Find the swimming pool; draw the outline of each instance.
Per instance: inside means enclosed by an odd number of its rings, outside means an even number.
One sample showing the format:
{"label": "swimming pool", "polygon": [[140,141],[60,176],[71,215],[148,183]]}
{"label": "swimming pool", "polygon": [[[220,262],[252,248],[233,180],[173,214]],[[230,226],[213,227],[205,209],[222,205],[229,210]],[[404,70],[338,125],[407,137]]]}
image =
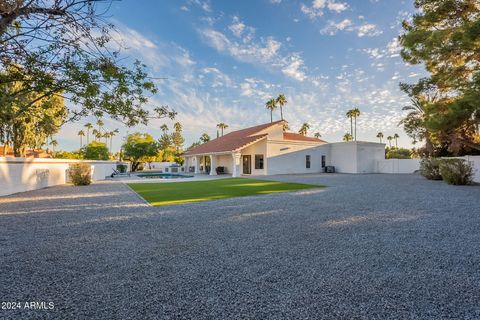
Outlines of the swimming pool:
{"label": "swimming pool", "polygon": [[144,173],[136,175],[141,178],[151,178],[168,179],[187,178],[192,178],[193,176],[181,174],[169,173]]}

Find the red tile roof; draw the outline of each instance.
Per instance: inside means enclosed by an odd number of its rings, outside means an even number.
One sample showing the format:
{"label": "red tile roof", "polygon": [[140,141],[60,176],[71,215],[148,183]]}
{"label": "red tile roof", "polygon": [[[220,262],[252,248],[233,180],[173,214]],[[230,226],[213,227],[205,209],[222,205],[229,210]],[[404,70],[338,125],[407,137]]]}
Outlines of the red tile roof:
{"label": "red tile roof", "polygon": [[226,134],[223,136],[210,141],[200,145],[192,149],[185,152],[184,155],[191,155],[211,153],[228,152],[234,151],[246,146],[252,143],[260,140],[266,137],[268,134],[257,134],[261,131],[282,122],[282,120],[274,122],[260,125],[236,131]]}
{"label": "red tile roof", "polygon": [[328,143],[325,141],[317,138],[305,136],[297,133],[285,132],[284,131],[283,136],[284,140],[303,141],[313,142],[322,143]]}

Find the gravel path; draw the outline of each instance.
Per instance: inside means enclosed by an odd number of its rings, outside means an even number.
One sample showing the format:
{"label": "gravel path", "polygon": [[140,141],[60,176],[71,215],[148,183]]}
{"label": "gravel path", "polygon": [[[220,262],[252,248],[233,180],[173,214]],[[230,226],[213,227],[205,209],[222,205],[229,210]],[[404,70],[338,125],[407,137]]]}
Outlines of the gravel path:
{"label": "gravel path", "polygon": [[54,310],[0,310],[0,319],[48,318],[81,319],[449,319],[480,319],[480,186],[450,186],[438,181],[427,181],[416,175],[301,175],[277,176],[270,179],[328,185],[326,189],[312,189],[297,192],[151,208],[126,186],[120,183],[105,182],[86,187],[57,187],[0,198],[0,295],[3,302],[54,302]]}

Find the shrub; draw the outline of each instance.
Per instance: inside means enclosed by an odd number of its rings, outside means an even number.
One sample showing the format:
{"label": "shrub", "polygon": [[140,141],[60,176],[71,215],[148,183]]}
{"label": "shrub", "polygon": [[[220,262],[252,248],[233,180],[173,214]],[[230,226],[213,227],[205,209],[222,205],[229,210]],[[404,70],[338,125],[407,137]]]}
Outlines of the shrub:
{"label": "shrub", "polygon": [[388,148],[387,146],[386,153],[386,159],[408,159],[412,158],[412,153],[410,149],[402,148]]}
{"label": "shrub", "polygon": [[127,165],[123,164],[117,164],[116,166],[116,170],[120,173],[126,173],[127,171]]}
{"label": "shrub", "polygon": [[77,186],[80,185],[87,185],[91,184],[91,168],[90,164],[84,163],[78,163],[70,165],[69,172],[69,176],[73,184]]}
{"label": "shrub", "polygon": [[420,164],[420,171],[421,175],[430,180],[441,180],[442,178],[439,168],[439,160],[435,158],[423,158]]}
{"label": "shrub", "polygon": [[462,159],[444,159],[440,161],[439,167],[440,173],[444,181],[449,184],[458,185],[465,185],[473,183],[473,168],[471,164],[466,161]]}

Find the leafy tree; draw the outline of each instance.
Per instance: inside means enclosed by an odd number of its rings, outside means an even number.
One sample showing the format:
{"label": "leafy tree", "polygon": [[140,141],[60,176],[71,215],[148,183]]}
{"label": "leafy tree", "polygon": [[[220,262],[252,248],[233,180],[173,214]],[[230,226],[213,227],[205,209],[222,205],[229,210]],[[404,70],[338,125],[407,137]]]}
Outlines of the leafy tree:
{"label": "leafy tree", "polygon": [[299,134],[301,134],[305,136],[307,135],[308,129],[310,129],[310,125],[307,123],[303,123],[303,124],[300,129],[299,132]]}
{"label": "leafy tree", "polygon": [[389,159],[408,159],[412,158],[412,152],[410,149],[402,148],[391,148],[387,147],[386,150],[386,158]]}
{"label": "leafy tree", "polygon": [[351,134],[349,133],[345,133],[345,135],[343,137],[343,141],[344,141],[348,142],[353,140],[353,138]]}
{"label": "leafy tree", "polygon": [[318,132],[317,131],[314,135],[315,138],[320,139],[321,138],[321,134]]}
{"label": "leafy tree", "polygon": [[149,162],[154,161],[157,156],[158,152],[158,144],[150,134],[146,133],[142,134],[137,132],[132,134],[128,135],[127,140],[123,146],[123,158],[131,162],[131,170],[136,171],[139,165],[144,162]]}
{"label": "leafy tree", "polygon": [[285,98],[284,94],[279,94],[275,101],[278,106],[280,107],[281,119],[282,120],[284,120],[283,115],[283,105],[284,107],[287,103],[286,96]]}
{"label": "leafy tree", "polygon": [[[48,137],[53,135],[57,132],[67,116],[68,112],[63,99],[60,95],[45,95],[45,92],[24,91],[24,82],[18,81],[13,82],[0,83],[0,142],[5,145],[5,150],[9,146],[13,147],[13,152],[16,157],[25,156],[26,148],[39,149],[46,143]],[[8,103],[1,103],[3,97],[8,95],[13,92],[18,92],[17,99]],[[0,77],[11,73],[11,68],[0,73]]]}
{"label": "leafy tree", "polygon": [[209,141],[210,141],[211,138],[210,137],[207,133],[203,133],[201,137],[200,136],[200,141],[201,143],[205,143]]}
{"label": "leafy tree", "polygon": [[229,126],[227,124],[223,123],[219,123],[218,125],[217,123],[217,128],[221,130],[221,136],[225,135],[224,134],[224,129],[227,129]]}
{"label": "leafy tree", "polygon": [[266,109],[270,110],[271,116],[271,122],[273,122],[273,111],[277,108],[276,101],[275,99],[271,99],[267,101],[265,105]]}
{"label": "leafy tree", "polygon": [[55,158],[60,159],[83,159],[83,154],[79,151],[70,152],[68,151],[59,151],[55,153]]}
{"label": "leafy tree", "polygon": [[146,72],[146,66],[138,60],[129,66],[119,52],[111,50],[111,41],[114,36],[114,25],[106,22],[105,13],[109,1],[101,0],[32,0],[28,1],[16,0],[0,2],[0,70],[10,70],[10,72],[0,74],[0,84],[22,83],[16,90],[1,90],[0,106],[20,105],[23,113],[39,100],[54,95],[63,97],[71,102],[74,108],[70,109],[70,120],[76,120],[89,114],[100,118],[104,113],[131,126],[140,123],[146,124],[150,118],[174,117],[176,113],[165,106],[153,107],[153,114],[142,107],[149,101],[148,97],[157,92],[156,86]]}
{"label": "leafy tree", "polygon": [[93,160],[108,160],[109,158],[109,154],[108,149],[105,143],[94,141],[82,148],[81,151],[84,159]]}
{"label": "leafy tree", "polygon": [[178,157],[182,149],[184,141],[184,139],[182,135],[182,125],[178,122],[177,121],[174,125],[174,131],[172,134],[172,138],[171,138],[173,146],[174,146],[176,154]]}
{"label": "leafy tree", "polygon": [[384,136],[382,132],[377,132],[379,133],[376,135],[377,139],[378,137],[381,144],[382,142],[382,140]]}
{"label": "leafy tree", "polygon": [[415,5],[419,12],[412,20],[403,22],[404,34],[400,36],[400,43],[403,48],[401,52],[402,58],[407,62],[413,64],[424,64],[431,76],[419,80],[415,85],[401,84],[401,88],[411,96],[430,103],[420,104],[421,110],[416,114],[409,114],[404,124],[407,130],[413,128],[413,133],[417,134],[418,127],[424,127],[425,133],[418,132],[435,141],[438,147],[446,143],[450,152],[454,154],[461,154],[474,150],[480,150],[480,143],[476,140],[480,118],[480,57],[480,5],[478,0],[416,0]]}

